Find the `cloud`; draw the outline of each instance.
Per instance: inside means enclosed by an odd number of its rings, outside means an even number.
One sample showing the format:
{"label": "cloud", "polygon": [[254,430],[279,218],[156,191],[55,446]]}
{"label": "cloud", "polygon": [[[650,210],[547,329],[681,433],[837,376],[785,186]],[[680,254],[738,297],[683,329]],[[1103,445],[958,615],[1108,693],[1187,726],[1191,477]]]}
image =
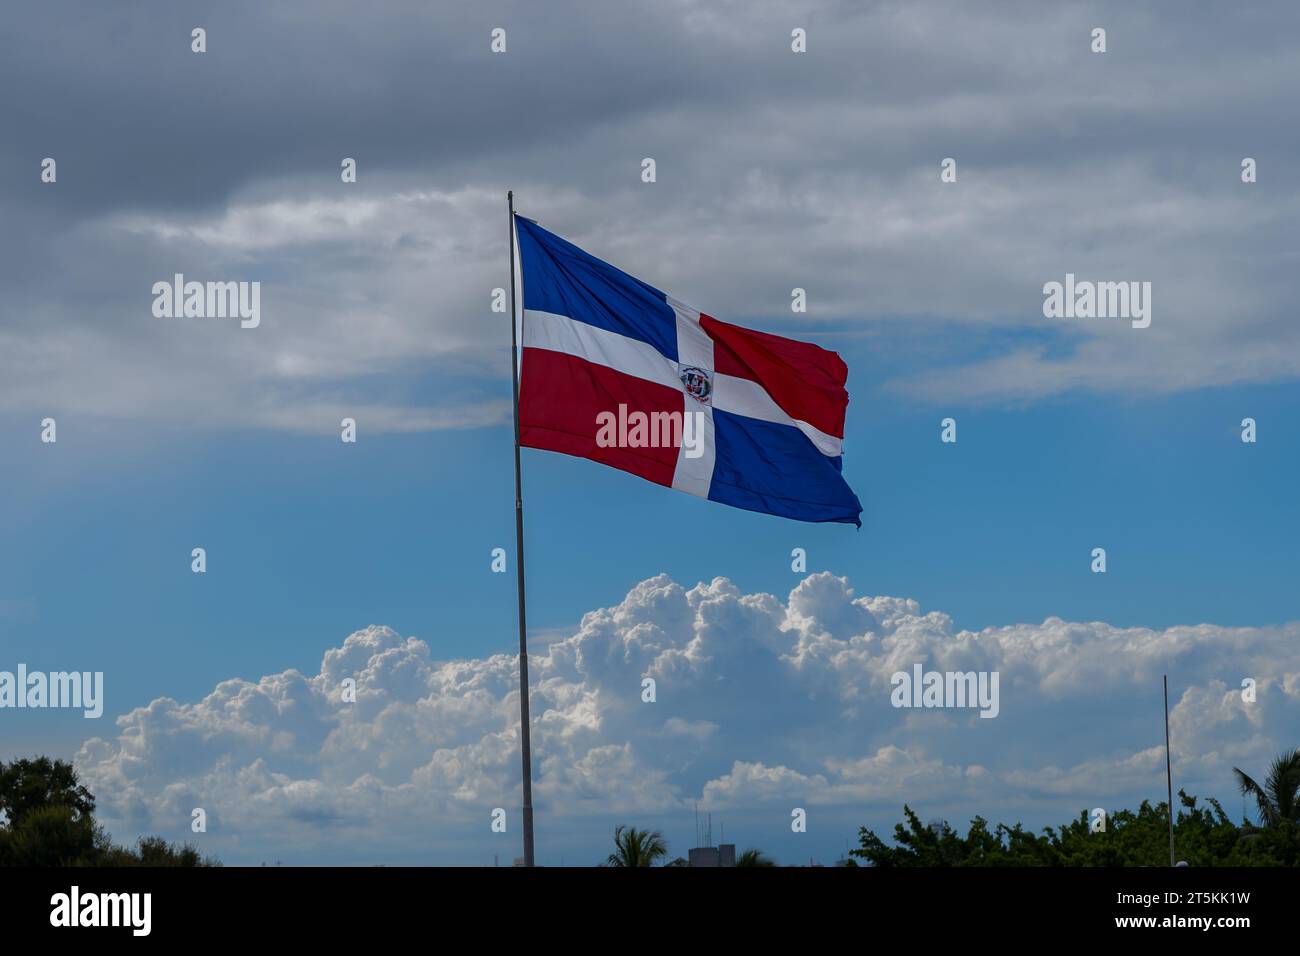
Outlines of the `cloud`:
{"label": "cloud", "polygon": [[[90,2],[25,7],[0,38],[0,84],[24,96],[0,149],[0,165],[12,187],[1,198],[0,276],[8,306],[0,323],[0,404],[9,409],[301,431],[329,431],[351,410],[371,432],[493,425],[506,417],[506,339],[487,304],[505,274],[504,191],[513,185],[523,212],[711,314],[779,332],[825,337],[882,334],[899,347],[887,387],[917,401],[1026,402],[1077,389],[1101,393],[1166,392],[1237,383],[1292,381],[1300,374],[1300,333],[1291,318],[1292,237],[1300,196],[1278,159],[1296,152],[1290,83],[1300,55],[1276,26],[1292,13],[1282,1],[1171,17],[1117,2],[1060,10],[1025,1],[979,9],[963,3],[631,3],[609,8],[504,2],[489,23],[475,10],[408,1],[383,4],[358,25],[352,6],[331,0],[295,12],[244,2],[205,12],[210,52],[190,54],[188,13],[121,15]],[[263,282],[263,325],[258,329],[150,316],[150,286],[173,275]],[[1153,325],[1043,319],[1041,286],[1070,272],[1089,279],[1152,281]],[[61,164],[58,184],[39,183],[37,162],[49,154]],[[1249,154],[1261,163],[1258,184],[1239,183],[1239,161]],[[491,22],[508,28],[509,53],[489,53]],[[1110,52],[1088,53],[1090,30],[1107,23]],[[790,288],[808,290],[808,316],[790,315]],[[939,184],[938,163],[956,157],[959,182]],[[338,181],[343,156],[358,160],[358,183]],[[808,53],[789,52],[792,27],[808,30]],[[639,182],[642,157],[657,159],[659,182]]]}
{"label": "cloud", "polygon": [[[744,593],[723,577],[686,589],[664,574],[641,582],[617,605],[588,612],[577,627],[531,657],[535,797],[539,818],[573,833],[601,831],[612,821],[763,808],[786,815],[794,805],[896,813],[902,803],[941,800],[957,817],[1035,809],[1058,821],[1089,807],[1155,797],[1164,787],[1159,675],[1171,674],[1171,728],[1175,778],[1192,793],[1228,795],[1233,764],[1258,769],[1292,740],[1300,710],[1299,623],[1249,629],[1202,625],[1155,630],[1059,620],[958,632],[948,617],[903,598],[857,596],[847,580],[822,572],[805,577],[786,598]],[[326,847],[340,859],[357,861],[487,834],[491,810],[520,806],[517,671],[512,656],[438,662],[426,642],[372,625],[327,651],[314,676],[290,670],[253,681],[230,679],[193,704],[162,697],[119,718],[117,736],[86,740],[75,761],[110,828],[183,833],[193,806],[207,810],[211,845],[236,857]],[[895,709],[890,705],[891,675],[916,664],[938,670],[1000,672],[1000,715],[991,721],[961,709]],[[1245,676],[1258,681],[1258,700],[1243,703],[1239,685]],[[656,702],[642,702],[642,679],[656,680]],[[341,699],[346,678],[356,680],[356,702]]]}

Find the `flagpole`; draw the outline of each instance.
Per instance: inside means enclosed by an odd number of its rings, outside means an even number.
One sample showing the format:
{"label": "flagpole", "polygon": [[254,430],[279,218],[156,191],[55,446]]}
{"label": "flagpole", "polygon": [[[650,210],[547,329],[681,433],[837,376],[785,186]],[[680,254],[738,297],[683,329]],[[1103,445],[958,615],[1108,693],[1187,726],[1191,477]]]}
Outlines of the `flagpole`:
{"label": "flagpole", "polygon": [[1164,691],[1164,709],[1168,803],[1168,815],[1170,866],[1175,866],[1175,845],[1172,800],[1172,783],[1169,735],[1167,674],[1163,677]]}
{"label": "flagpole", "polygon": [[520,710],[523,803],[522,812],[524,863],[526,867],[534,867],[534,847],[531,764],[528,665],[526,638],[526,620],[523,519],[521,483],[519,395],[519,373],[515,270],[515,219],[513,207],[513,191],[508,191],[510,237],[511,343],[513,397],[516,554],[517,591],[518,595]]}

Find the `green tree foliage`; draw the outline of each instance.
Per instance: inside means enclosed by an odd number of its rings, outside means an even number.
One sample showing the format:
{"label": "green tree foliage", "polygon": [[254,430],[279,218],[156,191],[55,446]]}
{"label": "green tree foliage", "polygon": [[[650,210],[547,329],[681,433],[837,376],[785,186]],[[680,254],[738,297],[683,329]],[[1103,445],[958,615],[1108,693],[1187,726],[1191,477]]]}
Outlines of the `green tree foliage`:
{"label": "green tree foliage", "polygon": [[777,864],[757,848],[751,848],[746,850],[735,860],[735,866],[740,867],[773,867]]}
{"label": "green tree foliage", "polygon": [[21,824],[0,829],[0,863],[15,866],[71,866],[94,857],[96,853],[96,834],[93,822],[88,815],[78,816],[66,806],[50,805],[25,812]]}
{"label": "green tree foliage", "polygon": [[609,855],[605,865],[612,867],[652,867],[660,860],[667,857],[667,845],[659,831],[649,831],[620,825],[615,828],[615,851]]}
{"label": "green tree foliage", "polygon": [[28,815],[35,811],[57,806],[67,807],[75,818],[88,817],[93,813],[95,806],[94,796],[84,787],[79,785],[72,765],[62,761],[52,761],[45,756],[32,759],[20,759],[8,764],[0,763],[0,810],[5,816],[10,826],[21,826]]}
{"label": "green tree foliage", "polygon": [[1233,769],[1242,795],[1254,798],[1263,824],[1268,827],[1277,827],[1285,821],[1300,823],[1300,748],[1288,754],[1284,754],[1275,759],[1262,786],[1238,768]]}
{"label": "green tree foliage", "polygon": [[39,757],[0,764],[0,812],[5,816],[0,825],[0,866],[213,866],[221,864],[202,856],[193,845],[173,845],[159,837],[143,837],[133,849],[112,844],[110,836],[94,822],[95,797],[79,783],[71,763]]}
{"label": "green tree foliage", "polygon": [[[888,845],[866,826],[859,829],[860,847],[849,853],[869,865],[884,867],[1035,866],[1084,867],[1169,866],[1167,804],[1143,802],[1136,812],[1121,809],[1108,817],[1105,831],[1093,832],[1087,811],[1081,811],[1077,819],[1057,828],[1047,827],[1039,835],[1017,824],[991,827],[986,819],[976,816],[964,838],[946,823],[925,827],[909,806],[904,805],[905,822],[895,825],[893,846]],[[1209,799],[1207,807],[1198,807],[1196,798],[1179,791],[1181,806],[1175,821],[1176,857],[1194,867],[1225,866],[1300,866],[1300,827],[1288,820],[1263,830],[1246,825],[1233,825],[1217,801]]]}

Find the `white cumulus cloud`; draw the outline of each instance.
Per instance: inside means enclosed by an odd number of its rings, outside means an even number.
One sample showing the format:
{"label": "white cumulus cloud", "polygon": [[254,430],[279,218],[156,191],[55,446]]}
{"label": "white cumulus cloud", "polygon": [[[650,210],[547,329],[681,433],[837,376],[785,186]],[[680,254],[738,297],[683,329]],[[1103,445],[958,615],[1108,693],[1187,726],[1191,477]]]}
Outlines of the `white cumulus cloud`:
{"label": "white cumulus cloud", "polygon": [[[639,583],[618,605],[593,611],[531,660],[535,804],[552,833],[603,834],[611,821],[686,817],[692,810],[745,812],[767,807],[787,818],[791,806],[870,808],[895,817],[902,804],[938,800],[956,816],[1011,816],[1034,809],[1059,822],[1086,807],[1159,796],[1164,784],[1159,676],[1170,673],[1174,771],[1179,784],[1195,794],[1229,796],[1233,764],[1260,771],[1273,753],[1294,745],[1300,714],[1300,624],[1242,629],[1208,624],[1155,630],[1060,620],[960,632],[946,615],[901,598],[858,596],[844,577],[809,574],[785,597],[744,593],[724,577],[687,589],[663,574]],[[326,651],[317,675],[287,671],[257,680],[225,680],[196,703],[160,698],[119,718],[117,737],[87,740],[76,762],[111,829],[187,836],[191,808],[203,806],[210,822],[204,845],[237,861],[311,852],[342,860],[379,861],[397,852],[492,854],[489,815],[499,806],[515,821],[520,804],[517,663],[507,654],[472,660],[435,661],[426,642],[371,625]],[[894,709],[890,676],[918,664],[939,671],[998,671],[1001,713],[988,721],[972,709]],[[1258,681],[1256,702],[1243,702],[1239,685],[1246,676]],[[643,678],[656,680],[655,702],[642,701]],[[349,677],[356,682],[356,702],[345,702],[342,687]]]}

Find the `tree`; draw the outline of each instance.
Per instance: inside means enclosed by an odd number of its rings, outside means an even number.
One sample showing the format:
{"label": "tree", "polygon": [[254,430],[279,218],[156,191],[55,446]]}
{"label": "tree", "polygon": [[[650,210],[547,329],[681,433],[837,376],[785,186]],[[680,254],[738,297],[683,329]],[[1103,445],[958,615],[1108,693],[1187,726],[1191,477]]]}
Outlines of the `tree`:
{"label": "tree", "polygon": [[[982,817],[975,817],[964,837],[946,824],[925,827],[910,807],[904,806],[905,822],[895,825],[893,846],[886,843],[866,826],[859,829],[860,847],[849,854],[873,867],[1043,866],[1072,867],[1169,866],[1169,856],[1166,804],[1143,801],[1137,811],[1118,810],[1108,816],[1104,830],[1094,830],[1087,811],[1060,828],[1046,827],[1039,835],[1018,824],[990,826]],[[1235,826],[1217,802],[1209,799],[1206,807],[1198,807],[1197,798],[1179,791],[1181,807],[1175,821],[1175,840],[1179,858],[1194,866],[1300,866],[1300,825],[1288,820],[1263,830]]]}
{"label": "tree", "polygon": [[1275,759],[1271,765],[1263,787],[1240,769],[1233,768],[1241,793],[1255,800],[1262,824],[1267,827],[1278,827],[1284,820],[1300,824],[1300,748],[1290,753],[1281,755]]}
{"label": "tree", "polygon": [[615,830],[614,839],[616,850],[607,857],[606,865],[612,867],[650,867],[668,855],[667,845],[659,831],[648,831],[622,825],[618,825]]}
{"label": "tree", "polygon": [[735,867],[775,867],[776,863],[757,848],[748,848],[736,860]]}
{"label": "tree", "polygon": [[108,866],[189,867],[210,867],[222,865],[215,858],[202,856],[197,847],[190,844],[173,844],[156,835],[139,838],[136,848],[132,849],[111,845],[101,857],[99,865]]}
{"label": "tree", "polygon": [[201,856],[196,846],[174,845],[159,837],[141,837],[135,850],[114,845],[108,833],[94,821],[95,797],[79,783],[74,767],[68,762],[39,757],[0,764],[0,810],[5,816],[0,828],[0,866],[220,866],[219,862]]}
{"label": "tree", "polygon": [[47,757],[41,756],[34,759],[20,759],[8,764],[0,763],[0,811],[6,815],[10,827],[20,827],[31,812],[48,807],[59,806],[68,808],[73,818],[90,817],[95,808],[94,796],[83,786],[79,785],[75,771],[71,764],[63,761],[52,761]]}
{"label": "tree", "polygon": [[0,829],[0,864],[31,867],[36,866],[56,867],[77,865],[95,857],[97,848],[95,827],[89,815],[78,815],[66,806],[56,804],[29,810],[25,813],[19,826]]}

